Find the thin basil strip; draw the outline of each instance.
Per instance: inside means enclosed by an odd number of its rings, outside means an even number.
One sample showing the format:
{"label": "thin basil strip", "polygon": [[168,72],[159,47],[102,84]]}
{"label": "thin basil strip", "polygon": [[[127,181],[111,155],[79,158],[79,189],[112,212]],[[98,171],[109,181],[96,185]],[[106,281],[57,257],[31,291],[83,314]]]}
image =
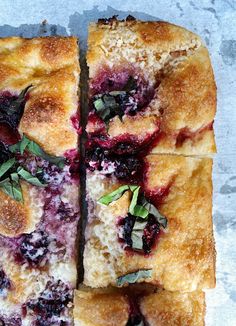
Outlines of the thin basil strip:
{"label": "thin basil strip", "polygon": [[121,276],[117,279],[117,286],[122,286],[127,283],[130,284],[136,283],[138,280],[143,279],[151,278],[152,274],[152,270],[150,269],[148,270],[140,270],[136,272],[128,274]]}
{"label": "thin basil strip", "polygon": [[132,190],[133,192],[133,194],[131,202],[129,207],[129,211],[133,216],[134,212],[134,208],[137,204],[138,197],[140,188],[140,186],[139,186],[135,188],[131,188],[131,187],[130,185],[130,189],[134,189]]}
{"label": "thin basil strip", "polygon": [[164,228],[168,227],[167,226],[167,218],[161,214],[155,206],[147,201],[145,197],[143,197],[141,201],[143,207],[148,210],[149,214],[153,215],[156,219],[159,224]]}
{"label": "thin basil strip", "polygon": [[108,205],[112,202],[118,200],[124,193],[126,191],[130,188],[129,187],[128,185],[125,185],[120,187],[114,191],[108,194],[101,197],[98,201],[101,204]]}
{"label": "thin basil strip", "polygon": [[16,161],[15,158],[13,158],[9,159],[9,160],[5,162],[0,165],[0,177],[1,177],[14,165]]}
{"label": "thin basil strip", "polygon": [[34,176],[29,172],[23,168],[21,167],[20,166],[17,170],[18,175],[29,183],[36,186],[42,187],[46,187],[47,185],[48,184],[43,184],[38,178]]}
{"label": "thin basil strip", "polygon": [[142,250],[143,248],[143,241],[142,236],[143,238],[143,232],[145,228],[147,223],[145,220],[141,220],[141,221],[136,220],[133,227],[131,235],[132,244],[132,248],[135,249]]}
{"label": "thin basil strip", "polygon": [[132,215],[145,219],[146,219],[150,212],[144,207],[140,205],[136,205],[133,210],[133,214]]}

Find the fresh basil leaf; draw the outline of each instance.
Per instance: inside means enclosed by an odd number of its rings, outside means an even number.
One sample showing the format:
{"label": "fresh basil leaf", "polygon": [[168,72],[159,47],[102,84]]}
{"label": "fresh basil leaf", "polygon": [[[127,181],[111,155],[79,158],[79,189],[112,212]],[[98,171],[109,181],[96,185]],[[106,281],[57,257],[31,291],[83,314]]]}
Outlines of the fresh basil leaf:
{"label": "fresh basil leaf", "polygon": [[19,167],[17,170],[18,175],[29,183],[36,186],[42,187],[46,187],[47,185],[48,184],[43,184],[38,178],[34,176],[29,172],[24,169],[25,168]]}
{"label": "fresh basil leaf", "polygon": [[22,155],[25,149],[26,149],[33,154],[37,156],[41,157],[52,164],[54,164],[58,166],[58,167],[62,169],[64,167],[66,159],[64,157],[60,157],[52,156],[46,153],[38,144],[33,141],[29,139],[24,135],[23,136],[21,140],[21,141],[16,144],[9,147],[9,150],[14,153],[20,151]]}
{"label": "fresh basil leaf", "polygon": [[102,99],[100,98],[98,98],[98,99],[94,101],[94,105],[96,110],[99,112],[99,111],[103,111],[105,109],[105,105]]}
{"label": "fresh basil leaf", "polygon": [[168,227],[167,226],[167,218],[161,214],[155,206],[149,202],[148,202],[144,196],[142,196],[141,200],[141,204],[144,208],[148,210],[149,214],[153,215],[156,219],[159,224],[164,228]]}
{"label": "fresh basil leaf", "polygon": [[21,188],[19,183],[13,181],[11,182],[9,178],[6,179],[0,182],[0,189],[5,193],[15,200],[18,201],[23,202],[23,196]]}
{"label": "fresh basil leaf", "polygon": [[133,192],[132,199],[130,204],[129,209],[130,214],[134,215],[134,208],[137,204],[138,197],[140,188],[140,186],[139,186],[135,188],[132,187],[134,186],[130,186],[131,191]]}
{"label": "fresh basil leaf", "polygon": [[143,220],[142,221],[138,221],[136,218],[136,220],[133,227],[131,234],[132,246],[133,249],[142,250],[143,248],[143,238],[142,240],[144,230],[146,226],[147,222]]}
{"label": "fresh basil leaf", "polygon": [[0,177],[1,177],[14,165],[16,161],[15,158],[13,158],[9,159],[9,160],[5,162],[0,165]]}
{"label": "fresh basil leaf", "polygon": [[12,172],[10,176],[12,181],[18,182],[19,181],[19,177],[17,173],[15,171],[13,174]]}
{"label": "fresh basil leaf", "polygon": [[122,286],[127,283],[130,284],[136,283],[138,280],[142,279],[151,278],[152,274],[152,270],[150,269],[148,270],[140,270],[136,272],[128,274],[121,276],[117,279],[117,286]]}
{"label": "fresh basil leaf", "polygon": [[140,205],[136,205],[133,210],[133,214],[132,215],[145,219],[146,219],[149,214],[149,211],[144,207]]}
{"label": "fresh basil leaf", "polygon": [[30,141],[24,134],[22,138],[22,139],[19,145],[19,150],[21,154],[22,156],[24,152],[28,145],[29,145]]}
{"label": "fresh basil leaf", "polygon": [[112,202],[118,200],[124,193],[126,191],[130,188],[129,187],[128,185],[125,185],[120,187],[114,191],[108,194],[101,197],[98,201],[101,204],[108,205]]}

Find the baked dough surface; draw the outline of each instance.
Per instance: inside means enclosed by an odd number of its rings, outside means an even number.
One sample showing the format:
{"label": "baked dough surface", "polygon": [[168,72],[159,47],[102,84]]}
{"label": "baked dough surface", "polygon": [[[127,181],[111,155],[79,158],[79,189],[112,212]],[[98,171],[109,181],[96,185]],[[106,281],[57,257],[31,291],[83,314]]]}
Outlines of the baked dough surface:
{"label": "baked dough surface", "polygon": [[84,280],[85,284],[92,287],[104,287],[108,285],[116,285],[116,279],[120,276],[142,269],[152,269],[152,277],[144,281],[160,285],[170,291],[193,291],[198,289],[211,288],[215,286],[215,254],[212,224],[212,183],[211,179],[212,165],[212,160],[207,158],[195,158],[166,155],[151,155],[146,158],[147,171],[144,183],[144,189],[147,194],[151,194],[163,189],[168,189],[168,193],[164,198],[163,202],[158,205],[159,211],[168,219],[168,227],[161,236],[155,250],[147,257],[136,254],[127,254],[118,240],[118,232],[117,223],[118,219],[127,216],[130,200],[130,195],[127,191],[121,198],[107,206],[98,203],[98,198],[121,186],[115,177],[107,177],[97,171],[87,173],[87,186],[89,210],[89,224],[86,231],[86,242],[84,256],[85,275]]}
{"label": "baked dough surface", "polygon": [[[216,108],[216,87],[208,51],[199,36],[181,27],[165,22],[151,22],[129,21],[122,22],[114,20],[107,24],[91,23],[89,29],[88,50],[87,59],[89,67],[90,86],[91,90],[99,74],[106,74],[106,70],[113,71],[127,71],[132,70],[139,74],[155,88],[154,97],[145,110],[134,117],[125,116],[122,124],[116,116],[110,123],[108,132],[111,139],[126,134],[135,136],[140,140],[145,139],[146,135],[155,132],[154,126],[160,123],[158,138],[152,145],[151,153],[174,153],[190,155],[198,155],[214,153],[216,149],[214,137],[213,124]],[[87,128],[88,132],[93,133],[98,128],[91,123]]]}
{"label": "baked dough surface", "polygon": [[[158,293],[148,294],[139,299],[139,307],[142,314],[150,326],[204,326],[205,304],[205,297],[204,292],[198,291],[189,293],[185,293],[164,291],[159,291]],[[118,325],[123,326],[127,324],[129,317],[129,304],[128,297],[125,293],[119,292],[112,290],[107,290],[94,292],[90,290],[85,291],[81,290],[75,292],[74,307],[75,326],[114,326]]]}
{"label": "baked dough surface", "polygon": [[[70,157],[78,146],[78,124],[78,115],[79,106],[78,97],[79,69],[77,39],[73,37],[53,37],[26,39],[14,37],[0,39],[0,92],[14,95],[18,95],[22,90],[31,85],[25,97],[26,102],[23,115],[20,122],[18,130],[21,136],[24,134],[42,147],[45,152],[54,156],[63,156]],[[0,295],[0,324],[2,316],[9,318],[15,315],[20,317],[22,313],[22,306],[27,300],[37,298],[45,289],[48,281],[56,282],[60,280],[71,287],[71,289],[75,287],[77,278],[75,244],[77,219],[62,226],[64,222],[60,225],[55,211],[53,216],[48,217],[48,224],[55,223],[55,231],[51,231],[52,225],[46,225],[50,244],[50,257],[44,266],[28,266],[26,262],[16,262],[14,249],[20,237],[39,229],[45,219],[44,210],[50,194],[45,194],[44,188],[37,187],[25,182],[21,182],[24,202],[17,202],[0,190],[0,246],[1,250],[0,269],[4,271],[11,284],[10,288],[5,295]],[[73,181],[67,164],[59,176],[60,199],[78,211],[78,183]],[[32,325],[34,316],[27,314],[24,319],[24,325]],[[63,317],[65,321],[71,322],[71,314]],[[57,247],[55,243],[55,235],[61,247]],[[66,247],[62,242],[68,240]],[[55,202],[59,195],[55,193]]]}

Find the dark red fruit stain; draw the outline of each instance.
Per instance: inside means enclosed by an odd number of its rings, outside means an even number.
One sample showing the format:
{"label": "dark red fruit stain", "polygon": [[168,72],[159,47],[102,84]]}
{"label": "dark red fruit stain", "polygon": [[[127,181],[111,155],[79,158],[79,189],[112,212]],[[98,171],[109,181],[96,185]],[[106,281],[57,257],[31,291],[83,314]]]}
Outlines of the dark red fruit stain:
{"label": "dark red fruit stain", "polygon": [[0,271],[0,293],[4,290],[6,289],[10,289],[11,285],[10,281],[7,277],[7,276],[3,270],[1,268]]}
{"label": "dark red fruit stain", "polygon": [[32,310],[38,318],[39,316],[38,320],[42,319],[46,322],[49,322],[51,318],[55,316],[59,317],[64,310],[67,306],[72,300],[72,292],[67,285],[60,281],[54,283],[50,281],[47,284],[46,288],[37,299],[31,300],[26,304],[26,308]]}
{"label": "dark red fruit stain", "polygon": [[140,308],[139,303],[141,296],[142,295],[133,295],[130,293],[126,296],[128,296],[129,308],[129,319],[126,325],[127,326],[137,326],[141,324],[141,322],[143,326],[147,326],[147,323],[144,316],[142,314]]}
{"label": "dark red fruit stain", "polygon": [[40,263],[45,257],[48,251],[48,247],[49,243],[48,240],[48,236],[45,232],[41,231],[36,231],[30,234],[27,234],[21,237],[21,242],[19,246],[19,251],[15,254],[15,258],[18,263],[22,263],[25,261],[27,261],[29,265],[35,267],[39,265]]}
{"label": "dark red fruit stain", "polygon": [[66,158],[70,167],[70,171],[72,178],[77,179],[79,178],[79,174],[80,160],[80,156],[77,149],[72,149],[65,152],[64,155]]}
{"label": "dark red fruit stain", "polygon": [[77,132],[78,136],[79,135],[82,133],[82,129],[81,129],[79,121],[80,121],[80,118],[79,113],[77,113],[72,116],[71,117],[71,121],[74,128]]}

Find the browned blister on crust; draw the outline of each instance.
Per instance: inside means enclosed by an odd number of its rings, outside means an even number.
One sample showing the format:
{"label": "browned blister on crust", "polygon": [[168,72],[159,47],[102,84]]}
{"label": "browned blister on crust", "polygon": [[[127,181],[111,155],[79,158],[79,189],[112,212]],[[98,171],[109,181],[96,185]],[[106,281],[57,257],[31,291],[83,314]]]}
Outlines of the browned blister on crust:
{"label": "browned blister on crust", "polygon": [[[103,287],[110,284],[115,285],[118,277],[141,269],[152,269],[152,276],[144,281],[160,285],[171,291],[193,291],[197,289],[211,288],[215,286],[215,254],[212,224],[212,183],[211,179],[212,165],[212,159],[200,159],[187,157],[164,155],[151,155],[146,158],[146,176],[142,188],[150,200],[167,219],[168,225],[159,238],[156,248],[147,256],[125,250],[122,244],[118,239],[121,233],[118,228],[119,220],[126,217],[128,213],[131,197],[128,191],[119,199],[106,206],[98,203],[99,198],[122,185],[113,177],[107,177],[98,171],[88,173],[87,181],[89,210],[89,223],[86,233],[86,242],[84,255],[85,277],[85,284],[94,287]],[[94,184],[98,185],[95,190]]]}
{"label": "browned blister on crust", "polygon": [[[151,22],[129,21],[121,22],[114,20],[108,24],[91,24],[89,30],[88,51],[87,58],[89,69],[91,94],[101,75],[105,75],[112,71],[123,72],[132,71],[132,76],[142,76],[154,89],[154,93],[148,105],[134,116],[124,115],[122,124],[117,117],[110,121],[108,132],[111,139],[123,135],[134,136],[136,140],[140,142],[140,148],[149,134],[154,134],[150,146],[150,153],[173,153],[191,155],[199,155],[212,153],[216,152],[213,127],[213,123],[216,110],[216,86],[208,52],[201,39],[195,34],[181,27],[165,22]],[[99,129],[90,122],[87,129],[91,135]],[[148,118],[150,122],[150,128],[146,126]]]}

